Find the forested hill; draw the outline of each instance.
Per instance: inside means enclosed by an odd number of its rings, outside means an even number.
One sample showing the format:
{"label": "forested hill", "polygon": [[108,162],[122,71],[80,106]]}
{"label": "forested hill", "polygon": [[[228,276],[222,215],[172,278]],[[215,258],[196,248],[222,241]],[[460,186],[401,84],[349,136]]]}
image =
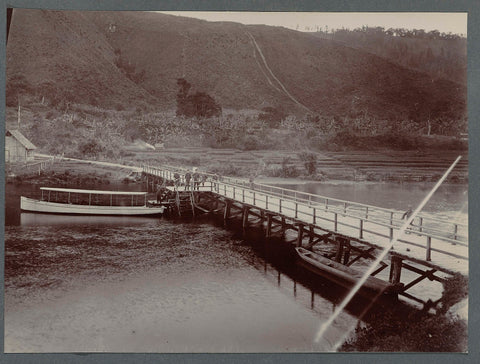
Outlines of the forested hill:
{"label": "forested hill", "polygon": [[442,33],[438,31],[411,30],[399,28],[365,27],[352,30],[343,29],[335,30],[319,30],[314,34],[322,38],[336,41],[355,48],[361,49],[382,57],[405,67],[420,71],[428,74],[434,78],[442,78],[466,85],[467,65],[467,42],[466,38],[450,33]]}
{"label": "forested hill", "polygon": [[[184,78],[192,86],[192,90],[208,93],[224,109],[246,109],[261,110],[267,107],[282,108],[286,114],[316,114],[327,117],[342,118],[368,117],[381,120],[463,119],[466,114],[466,90],[464,69],[460,67],[457,75],[449,80],[418,71],[421,67],[405,67],[405,62],[394,63],[379,51],[372,52],[367,34],[363,43],[346,37],[326,39],[314,34],[267,26],[248,26],[227,22],[209,22],[155,13],[123,12],[86,12],[31,10],[14,9],[7,51],[7,106],[41,100],[55,106],[64,103],[88,104],[110,109],[153,108],[157,110],[175,110],[179,78]],[[431,48],[431,55],[422,40],[407,46],[436,59],[453,59],[457,49],[446,43],[442,47],[445,57],[439,58],[437,48]],[[454,72],[441,68],[445,74]],[[384,44],[388,53],[388,44]]]}

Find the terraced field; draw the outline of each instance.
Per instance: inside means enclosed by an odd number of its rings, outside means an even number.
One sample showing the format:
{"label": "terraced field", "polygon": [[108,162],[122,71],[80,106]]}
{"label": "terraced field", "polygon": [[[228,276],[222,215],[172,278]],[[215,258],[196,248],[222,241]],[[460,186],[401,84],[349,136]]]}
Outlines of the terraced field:
{"label": "terraced field", "polygon": [[450,151],[436,151],[434,152],[386,152],[381,154],[369,152],[357,152],[353,153],[329,152],[328,155],[337,160],[356,169],[360,177],[376,179],[383,177],[387,179],[427,180],[436,179],[441,176],[459,155],[463,156],[452,173],[450,178],[461,180],[466,180],[468,177],[468,153],[465,151],[460,152]]}
{"label": "terraced field", "polygon": [[[459,154],[462,158],[450,177],[458,181],[466,181],[468,177],[468,155],[467,151],[457,152],[453,151],[417,152],[397,152],[389,151],[384,153],[372,152],[325,152],[317,153],[317,170],[323,172],[330,179],[363,180],[391,180],[424,181],[436,180],[442,175]],[[294,165],[303,171],[303,164],[296,152],[277,150],[265,150],[245,151],[233,149],[217,149],[201,147],[185,147],[181,148],[168,148],[156,151],[136,152],[135,158],[151,164],[171,163],[186,166],[199,166],[203,169],[218,165],[229,165],[244,171],[261,174],[262,169],[269,167],[280,167],[285,158],[289,158],[288,165]]]}

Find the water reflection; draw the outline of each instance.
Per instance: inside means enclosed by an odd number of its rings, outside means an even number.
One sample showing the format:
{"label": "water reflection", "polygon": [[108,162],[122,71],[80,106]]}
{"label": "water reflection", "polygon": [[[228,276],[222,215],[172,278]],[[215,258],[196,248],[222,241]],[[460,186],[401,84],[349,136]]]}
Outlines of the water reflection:
{"label": "water reflection", "polygon": [[96,216],[72,215],[47,214],[41,213],[34,213],[22,212],[20,215],[20,225],[25,226],[59,225],[64,225],[68,226],[77,225],[112,225],[125,226],[140,225],[148,223],[158,218],[149,217],[151,218],[136,216],[106,216],[100,215]]}

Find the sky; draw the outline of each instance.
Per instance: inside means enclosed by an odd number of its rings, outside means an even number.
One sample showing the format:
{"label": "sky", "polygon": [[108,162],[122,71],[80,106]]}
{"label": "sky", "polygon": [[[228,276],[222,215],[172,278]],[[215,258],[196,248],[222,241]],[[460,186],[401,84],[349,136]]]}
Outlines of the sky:
{"label": "sky", "polygon": [[162,12],[167,14],[191,17],[211,21],[232,21],[247,24],[263,24],[284,27],[301,31],[314,31],[318,27],[333,29],[342,29],[340,28],[355,29],[364,25],[371,26],[379,26],[387,28],[423,29],[427,31],[436,30],[445,33],[452,33],[467,36],[467,13],[436,13],[432,12],[384,13],[358,13],[339,12],[335,13],[305,12],[190,12]]}

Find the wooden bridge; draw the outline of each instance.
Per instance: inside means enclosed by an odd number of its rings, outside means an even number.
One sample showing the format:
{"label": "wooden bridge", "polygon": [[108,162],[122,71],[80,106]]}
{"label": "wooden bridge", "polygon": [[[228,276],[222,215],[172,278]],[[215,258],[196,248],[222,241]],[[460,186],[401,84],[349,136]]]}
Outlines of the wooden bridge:
{"label": "wooden bridge", "polygon": [[[335,251],[330,254],[330,258],[349,266],[363,259],[374,259],[376,253],[388,244],[403,223],[402,216],[404,212],[281,188],[264,184],[252,183],[246,180],[200,173],[208,178],[195,192],[189,192],[193,209],[197,207],[202,211],[217,212],[222,211],[225,221],[235,216],[241,219],[243,229],[247,229],[252,224],[261,225],[267,238],[278,233],[287,238],[293,235],[292,244],[310,249],[316,248],[319,243],[333,243]],[[468,274],[468,226],[464,223],[439,219],[423,214],[416,217],[408,231],[398,240],[391,253],[389,262],[383,262],[373,274],[379,277],[386,273],[385,268],[390,266],[390,273],[386,279],[393,283],[401,282],[402,271],[408,271],[404,278],[411,278],[409,282],[404,283],[404,289],[400,294],[426,305],[426,302],[415,298],[405,291],[427,278],[432,281],[443,282],[445,276],[457,273]],[[168,166],[156,167],[143,165],[143,171],[152,184],[159,177],[167,181],[173,181],[175,172],[179,175],[181,184],[185,183],[184,175],[191,170]],[[207,207],[201,207],[202,202],[208,201]]]}

